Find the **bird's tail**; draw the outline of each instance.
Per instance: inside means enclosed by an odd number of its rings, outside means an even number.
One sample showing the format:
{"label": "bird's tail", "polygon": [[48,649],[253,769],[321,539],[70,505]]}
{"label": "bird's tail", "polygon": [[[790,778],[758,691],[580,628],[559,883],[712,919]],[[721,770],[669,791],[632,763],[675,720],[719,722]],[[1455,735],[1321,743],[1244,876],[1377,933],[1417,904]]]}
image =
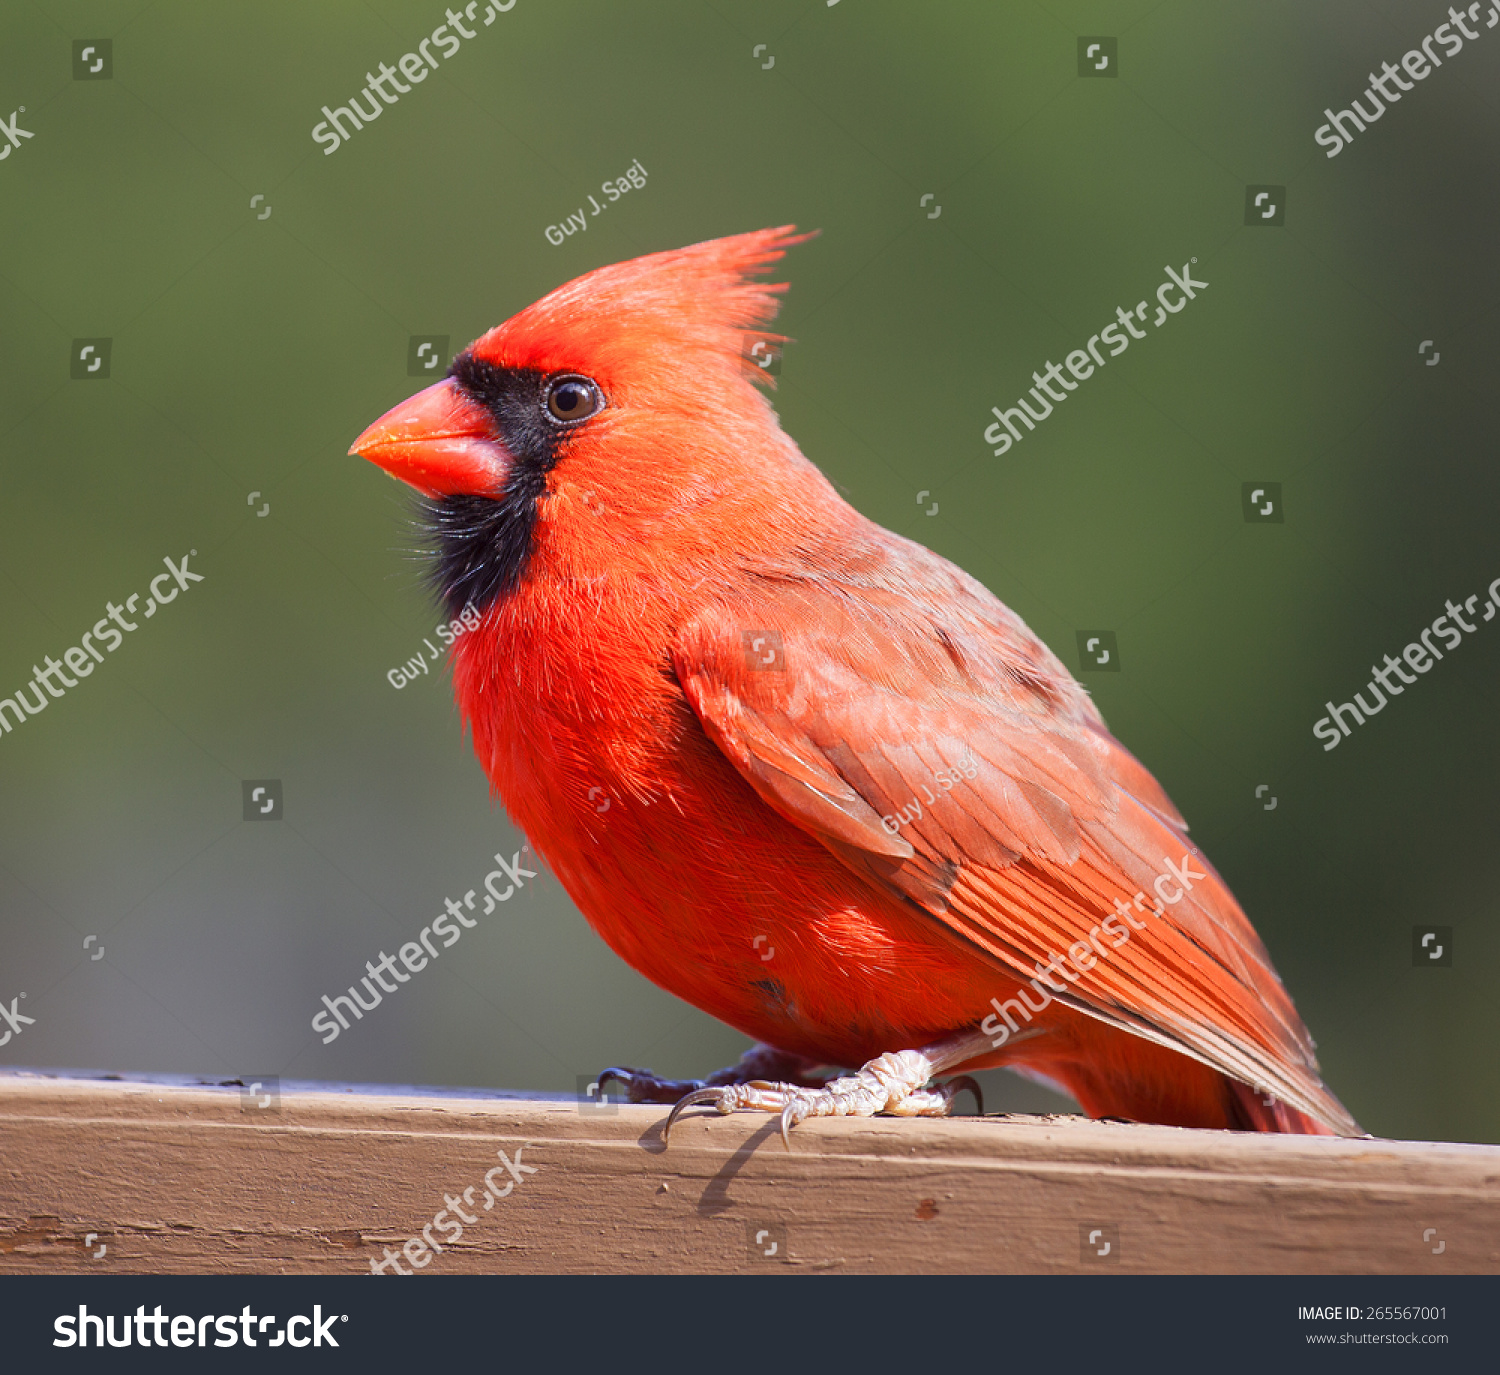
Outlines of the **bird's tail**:
{"label": "bird's tail", "polygon": [[1334,1136],[1342,1134],[1332,1127],[1294,1108],[1267,1094],[1261,1093],[1242,1083],[1225,1077],[1224,1083],[1230,1129],[1297,1134]]}
{"label": "bird's tail", "polygon": [[[1317,1116],[1293,1107],[1264,1090],[1259,1091],[1198,1060],[1122,1032],[1095,1033],[1088,1046],[1056,1054],[1041,1040],[1027,1045],[1026,1067],[1042,1074],[1070,1091],[1088,1115],[1187,1127],[1311,1135],[1358,1136],[1364,1133],[1345,1108],[1314,1076],[1310,1099],[1324,1109]],[[1015,1064],[1022,1059],[1017,1054],[1008,1063]]]}

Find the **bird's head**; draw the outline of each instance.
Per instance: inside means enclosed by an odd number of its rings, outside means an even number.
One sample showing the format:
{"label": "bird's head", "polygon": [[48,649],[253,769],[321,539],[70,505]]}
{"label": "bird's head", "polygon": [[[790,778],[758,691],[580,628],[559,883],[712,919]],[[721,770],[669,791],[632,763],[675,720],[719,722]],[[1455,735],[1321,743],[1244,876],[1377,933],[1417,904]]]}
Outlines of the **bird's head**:
{"label": "bird's head", "polygon": [[747,337],[780,343],[780,336],[759,333],[776,313],[783,287],[756,279],[802,237],[783,226],[609,265],[571,281],[474,341],[454,359],[446,377],[392,409],[362,434],[350,448],[424,495],[437,548],[439,590],[450,607],[484,606],[515,588],[539,555],[565,576],[588,577],[592,570],[659,546],[689,559],[696,539],[707,549],[724,538],[724,522],[735,520],[737,503],[782,481],[795,485],[813,471],[782,431],[756,383],[766,376],[749,353]]}

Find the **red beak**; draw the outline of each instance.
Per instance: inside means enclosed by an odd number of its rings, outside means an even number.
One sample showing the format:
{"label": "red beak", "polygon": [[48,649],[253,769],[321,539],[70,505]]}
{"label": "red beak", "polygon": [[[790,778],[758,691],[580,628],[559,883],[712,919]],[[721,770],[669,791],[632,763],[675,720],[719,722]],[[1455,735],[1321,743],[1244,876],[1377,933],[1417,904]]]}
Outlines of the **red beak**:
{"label": "red beak", "polygon": [[361,434],[348,452],[365,458],[430,497],[458,494],[498,494],[514,461],[497,436],[493,420],[483,407],[468,399],[450,378],[428,387],[392,409]]}

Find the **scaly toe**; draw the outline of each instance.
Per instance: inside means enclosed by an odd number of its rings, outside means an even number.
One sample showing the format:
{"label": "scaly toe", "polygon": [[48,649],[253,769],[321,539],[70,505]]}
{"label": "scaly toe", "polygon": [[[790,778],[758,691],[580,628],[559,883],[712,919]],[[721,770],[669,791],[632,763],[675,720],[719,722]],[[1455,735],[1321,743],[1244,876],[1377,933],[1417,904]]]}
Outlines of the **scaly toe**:
{"label": "scaly toe", "polygon": [[971,1076],[960,1076],[942,1083],[915,1090],[900,1100],[889,1104],[883,1111],[896,1116],[947,1116],[952,1114],[952,1104],[957,1095],[966,1090],[974,1096],[979,1114],[983,1115],[982,1092],[977,1082]]}

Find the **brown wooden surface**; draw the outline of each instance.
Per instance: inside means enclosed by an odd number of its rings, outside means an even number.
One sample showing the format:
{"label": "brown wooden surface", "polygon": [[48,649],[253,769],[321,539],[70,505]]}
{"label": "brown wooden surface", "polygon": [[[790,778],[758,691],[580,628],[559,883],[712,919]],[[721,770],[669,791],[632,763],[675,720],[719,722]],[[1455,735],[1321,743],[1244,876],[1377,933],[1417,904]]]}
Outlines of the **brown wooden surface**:
{"label": "brown wooden surface", "polygon": [[[0,1074],[0,1272],[362,1272],[389,1247],[398,1248],[497,1163],[499,1148],[537,1170],[428,1263],[424,1272],[1074,1272],[1493,1273],[1500,1269],[1500,1147],[1214,1133],[1037,1117],[817,1121],[795,1129],[788,1155],[772,1120],[756,1114],[683,1118],[663,1151],[660,1108],[629,1107],[587,1116],[570,1100],[319,1086],[283,1086],[279,1112],[243,1111],[239,1088]],[[1109,1259],[1083,1261],[1081,1232],[1117,1228]],[[774,1258],[754,1258],[749,1238],[764,1228],[778,1245]]]}

